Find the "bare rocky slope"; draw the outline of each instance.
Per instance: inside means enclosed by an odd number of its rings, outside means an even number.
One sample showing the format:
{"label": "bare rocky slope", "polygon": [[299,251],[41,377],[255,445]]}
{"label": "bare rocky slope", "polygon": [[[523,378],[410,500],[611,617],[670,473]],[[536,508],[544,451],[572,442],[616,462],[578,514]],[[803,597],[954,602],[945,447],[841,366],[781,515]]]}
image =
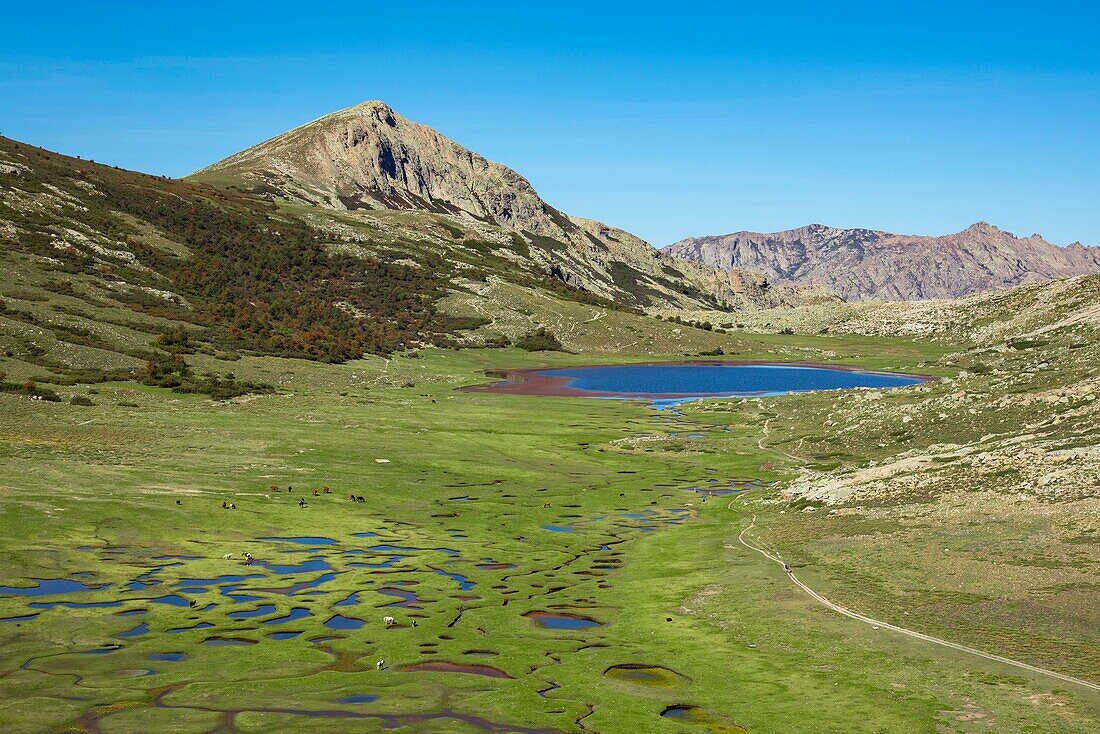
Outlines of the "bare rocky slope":
{"label": "bare rocky slope", "polygon": [[[243,151],[192,174],[191,180],[333,211],[402,210],[452,217],[468,226],[486,226],[519,243],[526,259],[543,273],[574,287],[630,306],[738,309],[802,303],[802,286],[768,289],[760,277],[734,268],[720,273],[710,266],[675,261],[628,232],[598,222],[564,214],[543,200],[524,177],[507,167],[483,158],[432,129],[403,118],[382,102],[370,101],[324,116]],[[810,290],[809,299],[820,300],[823,292]]]}
{"label": "bare rocky slope", "polygon": [[738,232],[726,235],[688,238],[667,246],[661,251],[673,257],[720,269],[739,268],[760,273],[778,283],[814,284],[827,287],[847,300],[908,300],[957,297],[1017,285],[1100,272],[1100,247],[1087,247],[1075,242],[1064,249],[1048,242],[1037,234],[1021,238],[982,221],[959,233],[933,237],[895,234],[867,229],[839,229],[817,224],[776,233]]}

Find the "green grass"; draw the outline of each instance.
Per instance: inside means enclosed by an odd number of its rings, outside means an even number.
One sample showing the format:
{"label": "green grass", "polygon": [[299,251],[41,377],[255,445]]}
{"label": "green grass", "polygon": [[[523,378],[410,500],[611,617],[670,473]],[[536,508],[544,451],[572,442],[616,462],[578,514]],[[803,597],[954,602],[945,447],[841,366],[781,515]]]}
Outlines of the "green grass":
{"label": "green grass", "polygon": [[[453,711],[508,727],[561,731],[646,732],[706,732],[706,727],[660,717],[668,705],[694,704],[752,732],[1091,731],[1097,723],[1097,698],[1043,679],[871,629],[828,612],[791,587],[777,568],[735,542],[753,512],[774,542],[801,543],[815,532],[802,513],[779,514],[780,505],[762,504],[775,490],[756,490],[745,500],[701,499],[679,487],[729,479],[793,477],[795,460],[757,442],[766,416],[805,436],[818,418],[808,406],[834,397],[703,403],[680,416],[628,402],[505,396],[454,391],[490,368],[612,361],[616,356],[505,351],[441,351],[331,365],[249,356],[230,364],[238,377],[276,384],[279,393],[221,403],[130,383],[103,383],[90,408],[0,395],[0,495],[0,583],[25,586],[29,577],[75,577],[108,590],[44,600],[120,599],[120,607],[44,610],[31,622],[0,622],[0,728],[14,732],[96,729],[103,732],[307,731],[478,731],[477,725],[455,718],[417,719],[415,715]],[[882,339],[740,336],[744,355],[788,358],[805,350],[875,367],[909,368],[933,360],[936,350]],[[337,573],[313,595],[289,596],[258,590],[287,585],[278,574],[238,564],[245,549],[263,561],[298,563],[318,555]],[[234,605],[214,587],[195,595],[198,610],[147,601],[177,589],[177,580],[256,572],[265,576],[240,582],[262,599]],[[623,662],[663,665],[691,681],[675,688],[638,686],[602,675]],[[569,611],[598,619],[601,628],[546,631],[521,615],[532,610]],[[512,678],[402,671],[404,665],[433,660],[494,666]],[[229,616],[267,602],[276,608],[260,622],[304,606],[311,616],[277,626]],[[262,536],[333,537],[339,544],[300,554]],[[135,591],[125,587],[166,555],[198,556],[155,573],[156,586]],[[424,600],[422,609],[384,608],[395,599],[376,591],[397,581]],[[352,567],[350,563],[381,563],[395,554],[370,548],[380,543],[417,548],[386,568]],[[322,625],[334,612],[364,619],[362,630],[333,632]],[[29,598],[0,597],[0,618],[27,614]],[[858,536],[897,532],[896,522],[837,529]],[[213,647],[202,642],[212,635],[253,640],[247,647]],[[388,715],[400,718],[324,718],[309,711]],[[436,569],[464,576],[477,585],[465,591]],[[378,695],[373,703],[338,704],[342,696]],[[293,640],[272,640],[267,633],[290,629],[303,633]],[[163,652],[184,652],[181,663],[149,660]],[[514,569],[478,569],[485,560],[516,564]],[[108,654],[80,654],[107,644],[123,645]],[[229,364],[196,354],[197,367]],[[148,634],[117,638],[141,622]],[[293,574],[293,581],[317,579],[319,570]],[[342,638],[316,645],[308,640],[329,633]],[[571,526],[573,533],[550,533],[543,525]],[[168,633],[200,621],[209,629]],[[896,554],[866,567],[891,568]],[[399,626],[386,630],[381,617],[393,614]],[[357,606],[334,606],[355,591]],[[819,577],[836,587],[827,562]],[[85,389],[57,388],[65,399]]]}

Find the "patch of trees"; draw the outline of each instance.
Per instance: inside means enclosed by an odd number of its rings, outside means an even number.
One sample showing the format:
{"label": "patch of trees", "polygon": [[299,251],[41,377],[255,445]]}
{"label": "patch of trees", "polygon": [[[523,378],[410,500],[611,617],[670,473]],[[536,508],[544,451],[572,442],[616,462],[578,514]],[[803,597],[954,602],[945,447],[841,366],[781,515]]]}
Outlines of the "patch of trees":
{"label": "patch of trees", "polygon": [[218,374],[196,375],[180,353],[168,356],[150,359],[146,367],[146,374],[141,381],[147,385],[169,388],[178,393],[189,393],[206,394],[216,400],[223,400],[247,394],[264,394],[274,392],[274,387],[269,384],[246,381],[238,381],[233,372],[223,376]]}
{"label": "patch of trees", "polygon": [[515,346],[519,348],[530,352],[541,351],[566,351],[558,339],[555,334],[544,327],[540,327],[535,330],[528,333],[515,341]]}

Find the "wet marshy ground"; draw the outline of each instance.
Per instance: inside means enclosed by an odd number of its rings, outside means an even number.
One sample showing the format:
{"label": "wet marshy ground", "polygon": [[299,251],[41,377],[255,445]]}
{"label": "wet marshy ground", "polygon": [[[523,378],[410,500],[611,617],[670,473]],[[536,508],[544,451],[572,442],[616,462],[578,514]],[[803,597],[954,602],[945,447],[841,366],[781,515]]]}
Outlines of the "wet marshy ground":
{"label": "wet marshy ground", "polygon": [[690,679],[677,672],[661,666],[637,663],[627,663],[616,665],[609,668],[604,672],[604,677],[636,685],[656,688],[673,689],[690,684]]}
{"label": "wet marshy ground", "polygon": [[[549,703],[558,687],[552,672],[562,653],[607,649],[600,636],[615,623],[616,609],[596,597],[611,587],[623,561],[623,545],[690,520],[694,511],[668,493],[663,506],[619,507],[587,515],[578,503],[549,507],[528,531],[486,542],[452,519],[435,531],[382,521],[374,529],[342,535],[260,535],[227,551],[219,545],[206,555],[177,553],[143,557],[140,549],[101,544],[81,546],[81,566],[64,576],[8,580],[0,589],[0,629],[19,629],[76,614],[99,644],[76,644],[25,660],[23,669],[70,681],[72,701],[96,699],[87,695],[99,675],[127,679],[148,707],[191,711],[187,690],[215,660],[237,661],[244,655],[257,670],[281,670],[279,661],[293,660],[286,676],[340,675],[361,686],[358,676],[398,676],[390,686],[429,675],[433,686],[466,686],[461,681],[482,678],[486,685],[522,685]],[[478,731],[553,731],[520,727],[447,709],[410,714],[388,705],[385,690],[365,693],[359,691],[302,706],[227,705],[218,709],[226,724],[245,712],[328,718],[375,718],[388,727],[452,719]],[[604,678],[645,687],[673,689],[691,685],[687,678],[665,668],[624,663],[607,669]],[[122,711],[97,706],[80,717],[80,726],[93,733]],[[517,667],[507,649],[517,645],[532,652],[544,647],[548,664]],[[464,496],[463,505],[476,506],[481,500]],[[246,564],[241,560],[246,549],[256,560]],[[507,510],[499,518],[503,527],[510,523]],[[357,710],[367,704],[379,712]]]}
{"label": "wet marshy ground", "polygon": [[553,612],[537,610],[523,614],[523,616],[534,621],[540,627],[544,629],[565,630],[577,630],[601,626],[601,622],[586,616],[564,612]]}
{"label": "wet marshy ground", "polygon": [[726,716],[692,705],[679,704],[666,707],[662,712],[660,716],[680,722],[698,725],[712,734],[746,734],[746,729],[738,725]]}

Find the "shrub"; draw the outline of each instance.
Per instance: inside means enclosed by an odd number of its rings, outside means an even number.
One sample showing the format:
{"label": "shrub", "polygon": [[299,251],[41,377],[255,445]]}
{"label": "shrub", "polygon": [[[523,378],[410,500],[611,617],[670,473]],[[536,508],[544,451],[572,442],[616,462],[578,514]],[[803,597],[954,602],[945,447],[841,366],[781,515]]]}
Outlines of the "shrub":
{"label": "shrub", "polygon": [[191,334],[188,330],[181,326],[176,326],[170,328],[159,336],[157,341],[159,346],[169,352],[175,353],[190,354],[195,352],[195,346],[191,339]]}
{"label": "shrub", "polygon": [[70,404],[80,406],[94,406],[95,404],[91,399],[85,396],[81,395],[74,395],[70,400]]}
{"label": "shrub", "polygon": [[484,347],[487,348],[505,348],[512,345],[511,339],[504,335],[499,335],[485,340]]}
{"label": "shrub", "polygon": [[563,346],[554,334],[543,326],[534,331],[530,332],[519,339],[515,342],[515,346],[526,351],[532,352],[537,351],[565,351]]}
{"label": "shrub", "polygon": [[53,402],[61,402],[61,397],[51,389],[39,387],[34,381],[28,381],[22,384],[6,382],[0,379],[0,392],[24,395],[42,400]]}

